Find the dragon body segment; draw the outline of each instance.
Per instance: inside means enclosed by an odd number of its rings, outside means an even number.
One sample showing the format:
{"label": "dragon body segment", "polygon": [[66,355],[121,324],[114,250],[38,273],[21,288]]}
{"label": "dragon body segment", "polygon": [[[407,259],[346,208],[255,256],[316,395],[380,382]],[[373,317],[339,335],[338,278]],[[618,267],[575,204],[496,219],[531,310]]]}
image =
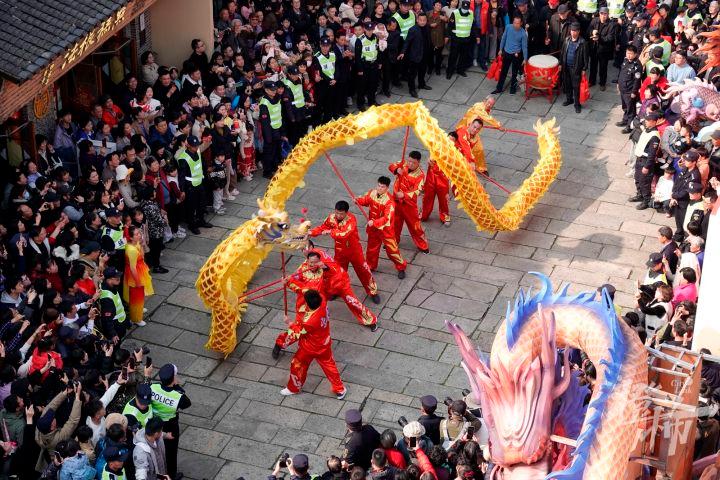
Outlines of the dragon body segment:
{"label": "dragon body segment", "polygon": [[[305,136],[293,149],[271,181],[261,201],[259,214],[239,227],[218,245],[199,272],[196,287],[205,304],[213,312],[210,337],[206,347],[229,355],[237,343],[236,328],[240,320],[240,314],[247,306],[237,299],[242,295],[256,270],[272,248],[272,244],[285,242],[288,236],[278,224],[286,223],[286,218],[279,218],[295,189],[304,187],[303,179],[309,168],[319,156],[333,148],[375,137],[395,128],[408,126],[413,128],[416,134],[440,168],[455,186],[457,200],[480,231],[516,230],[527,213],[545,193],[559,172],[561,165],[560,145],[554,119],[534,125],[538,136],[539,160],[533,172],[516,191],[512,192],[502,208],[496,209],[468,163],[421,102],[403,104],[389,104],[373,107],[364,112],[344,117],[321,126]],[[470,108],[463,121],[479,116],[489,125],[500,125],[489,114],[483,103],[479,103]],[[264,231],[275,240],[270,244],[257,235],[257,231]]]}
{"label": "dragon body segment", "polygon": [[[566,288],[553,295],[551,282],[545,275],[534,273],[541,279],[542,287],[536,295],[520,292],[496,335],[489,359],[481,358],[459,326],[448,324],[458,344],[474,396],[480,401],[490,434],[491,454],[496,467],[495,479],[536,479],[615,480],[635,477],[628,459],[640,444],[642,398],[647,382],[647,354],[636,333],[616,317],[611,300],[604,291],[599,301],[595,300],[595,292],[568,296]],[[596,368],[597,379],[569,464],[553,472],[553,455],[550,435],[557,432],[558,420],[564,423],[563,433],[572,438],[577,432],[577,418],[572,418],[572,412],[582,412],[580,399],[567,363],[568,348],[578,348],[585,352]],[[556,348],[565,348],[564,366],[560,369]]]}

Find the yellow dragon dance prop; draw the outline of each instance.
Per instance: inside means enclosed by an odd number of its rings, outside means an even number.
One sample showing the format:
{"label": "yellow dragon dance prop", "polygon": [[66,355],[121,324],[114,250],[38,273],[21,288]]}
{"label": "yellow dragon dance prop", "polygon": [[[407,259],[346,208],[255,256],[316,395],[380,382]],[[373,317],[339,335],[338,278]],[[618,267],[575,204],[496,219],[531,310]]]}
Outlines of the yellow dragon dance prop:
{"label": "yellow dragon dance prop", "polygon": [[[496,231],[517,229],[525,215],[546,192],[561,168],[561,151],[554,119],[534,125],[538,135],[539,161],[532,173],[517,190],[511,194],[501,209],[496,209],[468,163],[421,102],[403,104],[388,104],[371,108],[364,112],[347,116],[321,126],[304,137],[293,149],[269,184],[262,200],[258,201],[260,209],[257,216],[243,224],[218,245],[199,272],[196,287],[205,304],[212,311],[212,323],[207,348],[229,355],[237,345],[236,328],[247,305],[239,300],[255,272],[272,248],[272,244],[284,244],[290,232],[290,244],[299,240],[308,225],[287,231],[285,204],[296,189],[304,187],[303,178],[317,157],[333,148],[378,136],[392,129],[406,126],[411,127],[445,175],[453,182],[460,205],[480,230]],[[500,125],[488,113],[483,103],[477,103],[468,110],[465,120],[481,116],[487,125]],[[262,232],[275,232],[263,237]]]}

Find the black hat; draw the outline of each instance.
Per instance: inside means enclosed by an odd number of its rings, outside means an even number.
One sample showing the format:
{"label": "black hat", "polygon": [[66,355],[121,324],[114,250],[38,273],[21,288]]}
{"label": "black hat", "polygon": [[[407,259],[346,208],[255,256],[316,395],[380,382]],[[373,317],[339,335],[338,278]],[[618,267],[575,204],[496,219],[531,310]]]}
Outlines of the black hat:
{"label": "black hat", "polygon": [[645,120],[657,121],[658,120],[662,117],[661,116],[658,112],[649,112],[644,116]]}
{"label": "black hat", "polygon": [[628,12],[634,12],[636,11],[636,7],[631,3],[630,3],[625,7],[625,11]]}
{"label": "black hat", "polygon": [[187,140],[188,145],[194,147],[196,147],[200,145],[201,143],[200,139],[197,138],[199,137],[192,135],[190,135]]}
{"label": "black hat", "polygon": [[652,35],[658,37],[660,37],[660,32],[658,28],[652,28],[648,30],[648,35]]}
{"label": "black hat", "polygon": [[86,255],[101,250],[101,247],[99,243],[94,241],[89,241],[81,248],[80,253]]}
{"label": "black hat", "polygon": [[437,400],[434,396],[430,395],[428,395],[421,397],[420,400],[422,407],[426,410],[434,410],[437,406]]}
{"label": "black hat", "polygon": [[152,391],[150,385],[146,383],[142,383],[137,386],[136,392],[136,396],[139,401],[144,405],[150,404],[152,397]]}
{"label": "black hat", "polygon": [[515,0],[515,5],[524,5],[528,3],[528,0]]}
{"label": "black hat", "polygon": [[688,185],[688,191],[691,193],[701,193],[703,189],[702,184],[695,182],[690,182]]}
{"label": "black hat", "polygon": [[287,69],[287,74],[291,75],[295,75],[299,74],[299,71],[297,66],[295,65],[290,65]]}
{"label": "black hat", "polygon": [[125,462],[128,456],[128,450],[122,451],[116,446],[109,446],[104,449],[102,454],[107,462],[118,461]]}
{"label": "black hat", "polygon": [[55,409],[49,409],[36,421],[36,427],[40,433],[45,434],[50,433],[52,426],[52,422],[55,417]]}
{"label": "black hat", "polygon": [[697,0],[686,0],[685,4],[696,4],[698,3]]}
{"label": "black hat", "polygon": [[116,208],[112,207],[111,208],[107,208],[104,213],[106,218],[113,217],[121,216],[121,214]]}
{"label": "black hat", "polygon": [[177,367],[173,364],[168,363],[162,366],[159,371],[158,374],[161,383],[167,383],[174,378],[177,373]]}
{"label": "black hat", "polygon": [[565,4],[560,4],[557,9],[557,12],[561,14],[564,14],[569,12],[569,9],[567,5]]}
{"label": "black hat", "polygon": [[304,469],[308,467],[308,459],[307,455],[303,454],[297,454],[292,457],[292,466],[293,468],[297,468]]}
{"label": "black hat", "polygon": [[325,45],[327,46],[332,44],[332,41],[327,37],[322,37],[320,41],[320,45]]}
{"label": "black hat", "polygon": [[649,20],[650,17],[649,16],[647,13],[643,12],[644,13],[641,13],[634,18],[636,20]]}
{"label": "black hat", "polygon": [[112,278],[118,278],[122,275],[121,274],[115,267],[106,267],[103,272],[103,276],[105,279]]}
{"label": "black hat", "polygon": [[404,5],[411,5],[413,3],[412,0],[401,0],[401,2],[400,3]]}
{"label": "black hat", "polygon": [[470,7],[470,1],[468,0],[464,0],[461,2],[461,6],[466,9]]}
{"label": "black hat", "polygon": [[352,426],[357,425],[362,423],[362,415],[360,411],[356,409],[350,409],[345,412],[345,421],[347,425]]}
{"label": "black hat", "polygon": [[655,266],[661,263],[663,258],[661,254],[659,253],[651,253],[649,257],[647,263],[646,261],[646,266],[651,267]]}
{"label": "black hat", "polygon": [[581,26],[580,25],[579,23],[575,22],[570,25],[570,30],[573,31],[580,31]]}
{"label": "black hat", "polygon": [[263,88],[270,90],[275,90],[277,89],[277,85],[276,82],[269,80],[267,80],[263,82]]}
{"label": "black hat", "polygon": [[609,10],[608,7],[602,7],[599,9],[599,13],[604,13],[609,14]]}
{"label": "black hat", "polygon": [[680,157],[685,161],[697,162],[699,158],[699,154],[694,150],[688,150]]}
{"label": "black hat", "polygon": [[375,24],[371,21],[366,21],[368,22],[364,22],[363,27],[364,29],[368,30],[372,30],[375,28]]}

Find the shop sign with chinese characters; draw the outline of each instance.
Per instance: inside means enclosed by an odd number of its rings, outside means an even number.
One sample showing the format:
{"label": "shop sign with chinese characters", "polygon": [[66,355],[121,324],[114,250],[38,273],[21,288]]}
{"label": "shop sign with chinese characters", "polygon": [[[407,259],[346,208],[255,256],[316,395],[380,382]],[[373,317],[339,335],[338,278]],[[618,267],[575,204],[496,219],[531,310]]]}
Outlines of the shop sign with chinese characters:
{"label": "shop sign with chinese characters", "polygon": [[127,4],[119,9],[107,19],[102,22],[86,35],[66,50],[60,57],[56,59],[41,72],[42,78],[41,83],[43,87],[54,81],[61,76],[78,62],[102,44],[139,14],[152,4],[156,0],[130,0]]}

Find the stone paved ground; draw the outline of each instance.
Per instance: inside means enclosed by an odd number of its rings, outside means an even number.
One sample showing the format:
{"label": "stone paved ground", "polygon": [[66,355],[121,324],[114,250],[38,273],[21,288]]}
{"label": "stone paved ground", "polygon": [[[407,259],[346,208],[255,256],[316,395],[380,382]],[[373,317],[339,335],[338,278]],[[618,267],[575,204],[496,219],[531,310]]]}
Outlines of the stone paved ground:
{"label": "stone paved ground", "polygon": [[[261,179],[241,184],[242,195],[227,204],[228,215],[210,219],[217,227],[173,244],[163,257],[170,274],[154,276],[156,295],[147,302],[152,314],[149,325],[132,333],[133,342],[149,343],[155,363],[175,362],[194,406],[182,415],[181,468],[190,479],[263,479],[281,451],[309,453],[311,465],[320,466],[328,454],[338,453],[344,432],[343,411],[363,405],[365,419],[382,428],[395,426],[398,416],[416,417],[419,395],[456,396],[467,384],[454,343],[444,328],[445,319],[459,323],[483,349],[487,350],[508,303],[519,287],[533,284],[528,270],[544,272],[556,283],[573,282],[572,292],[611,281],[618,289],[617,301],[624,307],[631,305],[635,279],[643,275],[643,263],[656,244],[655,232],[667,219],[651,210],[637,211],[624,201],[633,190],[632,181],[624,176],[630,143],[613,123],[619,119],[616,93],[610,90],[595,93],[579,116],[568,108],[539,97],[526,102],[521,95],[501,95],[494,114],[509,128],[529,130],[537,118],[555,117],[561,129],[564,165],[558,179],[516,233],[479,233],[464,215],[453,207],[453,228],[443,228],[435,217],[426,227],[432,251],[430,256],[418,255],[406,235],[400,244],[411,263],[406,280],[399,282],[389,261],[382,258],[377,277],[384,303],[376,308],[382,327],[374,334],[356,324],[342,303],[332,302],[331,311],[335,356],[350,392],[343,402],[331,397],[330,386],[316,366],[312,367],[302,395],[286,398],[278,395],[287,378],[289,353],[274,361],[270,354],[274,338],[282,327],[282,298],[279,293],[250,306],[239,328],[240,345],[227,359],[204,349],[210,319],[192,287],[198,270],[219,240],[251,216],[267,183]],[[356,193],[369,188],[379,174],[387,174],[387,164],[400,158],[404,131],[398,129],[382,137],[333,152],[333,156]],[[514,190],[533,168],[537,153],[534,138],[486,130],[483,134],[491,175]],[[495,86],[478,73],[451,82],[435,75],[431,81],[432,91],[422,91],[425,103],[444,128],[449,129],[471,103],[482,100]],[[308,207],[311,220],[321,220],[336,200],[348,197],[326,163],[318,160],[288,207],[296,219],[302,207]],[[263,283],[279,277],[279,258],[275,253],[259,270],[255,282]],[[505,199],[497,187],[487,186],[497,205]],[[410,148],[420,147],[418,140],[411,137]],[[411,97],[401,96],[392,101],[411,101]]]}

